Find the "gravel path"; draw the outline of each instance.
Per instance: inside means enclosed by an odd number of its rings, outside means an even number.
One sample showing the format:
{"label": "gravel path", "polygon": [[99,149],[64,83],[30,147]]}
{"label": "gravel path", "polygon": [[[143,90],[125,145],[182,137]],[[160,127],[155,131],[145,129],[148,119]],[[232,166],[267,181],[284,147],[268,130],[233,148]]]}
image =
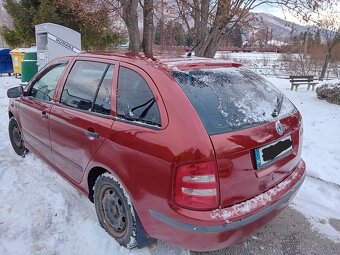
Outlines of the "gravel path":
{"label": "gravel path", "polygon": [[[340,243],[337,243],[325,238],[317,232],[313,230],[307,219],[303,215],[288,206],[280,215],[267,225],[258,233],[254,235],[242,243],[223,250],[212,252],[203,253],[195,252],[191,252],[192,255],[241,255],[245,254],[268,255],[317,255],[340,255]],[[335,229],[339,232],[339,240],[340,238],[340,229],[336,229],[340,226],[340,220],[333,219],[330,222]]]}

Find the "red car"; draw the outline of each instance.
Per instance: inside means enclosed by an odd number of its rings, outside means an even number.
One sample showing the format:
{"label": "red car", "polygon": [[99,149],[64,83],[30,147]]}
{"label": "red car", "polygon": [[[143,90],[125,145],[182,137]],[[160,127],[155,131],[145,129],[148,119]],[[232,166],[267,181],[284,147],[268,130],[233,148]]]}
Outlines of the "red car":
{"label": "red car", "polygon": [[243,240],[276,215],[286,206],[303,182],[305,174],[305,162],[301,159],[302,139],[302,118],[295,106],[277,89],[263,78],[238,64],[201,58],[149,59],[138,56],[101,54],[81,54],[77,56],[59,58],[53,61],[37,74],[25,88],[19,87],[9,89],[9,134],[12,145],[16,153],[22,156],[29,150],[41,158],[94,202],[99,221],[102,227],[122,245],[128,247],[142,247],[158,239],[173,243],[189,250],[202,251],[217,250]]}

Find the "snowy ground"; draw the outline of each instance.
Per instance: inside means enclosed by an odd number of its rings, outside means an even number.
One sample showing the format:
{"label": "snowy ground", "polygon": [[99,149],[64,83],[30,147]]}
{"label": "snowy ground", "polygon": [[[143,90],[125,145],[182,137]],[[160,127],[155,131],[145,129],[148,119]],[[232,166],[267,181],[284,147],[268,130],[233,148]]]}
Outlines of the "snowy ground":
{"label": "snowy ground", "polygon": [[240,63],[249,68],[253,71],[261,75],[269,75],[277,77],[287,77],[293,73],[289,69],[289,64],[285,60],[284,62],[285,54],[280,53],[268,52],[247,52],[249,53],[241,52],[229,52],[221,51],[216,53],[216,58],[222,58],[226,60],[235,62]]}
{"label": "snowy ground", "polygon": [[[19,81],[11,77],[0,77],[0,254],[117,254],[150,254],[149,249],[135,250],[130,251],[121,247],[101,229],[97,221],[93,205],[74,188],[36,157],[30,153],[24,158],[18,157],[11,148],[8,137],[7,127],[8,123],[6,90],[10,87],[17,85]],[[301,111],[304,121],[304,145],[303,156],[308,166],[308,176],[305,183],[293,202],[291,206],[305,214],[316,229],[336,242],[340,242],[340,234],[332,226],[332,222],[340,222],[340,137],[339,133],[340,119],[340,107],[317,99],[315,93],[301,88],[296,92],[290,91],[289,81],[275,78],[268,78],[288,96]],[[159,254],[187,254],[187,252],[162,242],[157,249]]]}
{"label": "snowy ground", "polygon": [[[274,84],[282,90],[300,111],[303,117],[304,129],[304,136],[302,156],[307,165],[307,178],[302,188],[298,193],[291,206],[306,215],[315,227],[330,238],[340,242],[340,233],[327,223],[329,219],[336,219],[340,220],[340,134],[339,130],[340,124],[340,106],[332,104],[317,99],[315,92],[307,91],[306,87],[300,87],[298,92],[290,91],[290,86],[289,81],[276,78],[267,78]],[[333,81],[327,81],[328,84]]]}
{"label": "snowy ground", "polygon": [[[304,69],[309,71],[308,75],[313,75],[317,78],[323,61],[315,66],[315,63],[311,63],[308,59],[304,59],[303,64],[300,60],[300,56],[297,54],[275,53],[273,52],[239,52],[217,51],[215,58],[222,58],[226,60],[235,62],[240,63],[249,68],[253,71],[261,75],[270,76],[281,77],[287,77],[291,75],[302,75],[302,66],[304,66]],[[330,79],[333,77],[337,77],[337,75],[340,71],[340,64],[329,66],[326,75],[326,79]],[[292,68],[297,68],[293,70]]]}

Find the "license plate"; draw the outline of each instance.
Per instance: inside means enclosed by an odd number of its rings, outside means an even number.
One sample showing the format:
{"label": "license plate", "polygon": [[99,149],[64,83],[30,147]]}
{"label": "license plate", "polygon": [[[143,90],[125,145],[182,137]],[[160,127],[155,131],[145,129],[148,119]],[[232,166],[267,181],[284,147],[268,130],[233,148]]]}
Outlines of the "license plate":
{"label": "license plate", "polygon": [[291,136],[287,136],[287,137],[281,139],[274,142],[261,147],[255,149],[255,157],[257,169],[260,169],[264,167],[269,164],[273,163],[279,159],[291,153],[292,149],[293,149]]}

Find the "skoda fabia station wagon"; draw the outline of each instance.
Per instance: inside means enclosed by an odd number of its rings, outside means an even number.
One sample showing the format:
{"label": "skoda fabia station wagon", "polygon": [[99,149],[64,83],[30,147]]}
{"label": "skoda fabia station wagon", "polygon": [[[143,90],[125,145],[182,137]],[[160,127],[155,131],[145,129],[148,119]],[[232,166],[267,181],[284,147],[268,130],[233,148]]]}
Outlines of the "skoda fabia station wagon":
{"label": "skoda fabia station wagon", "polygon": [[148,59],[140,56],[104,54],[81,54],[77,56],[59,58],[51,62],[40,71],[25,88],[19,87],[9,89],[9,134],[11,143],[16,153],[23,156],[29,151],[40,157],[66,179],[86,195],[94,204],[100,225],[122,245],[129,248],[142,247],[158,239],[169,242],[190,250],[201,251],[217,250],[242,241],[278,214],[288,203],[302,184],[305,176],[305,164],[301,157],[303,127],[301,116],[297,109],[278,89],[263,78],[238,64],[199,58]]}

